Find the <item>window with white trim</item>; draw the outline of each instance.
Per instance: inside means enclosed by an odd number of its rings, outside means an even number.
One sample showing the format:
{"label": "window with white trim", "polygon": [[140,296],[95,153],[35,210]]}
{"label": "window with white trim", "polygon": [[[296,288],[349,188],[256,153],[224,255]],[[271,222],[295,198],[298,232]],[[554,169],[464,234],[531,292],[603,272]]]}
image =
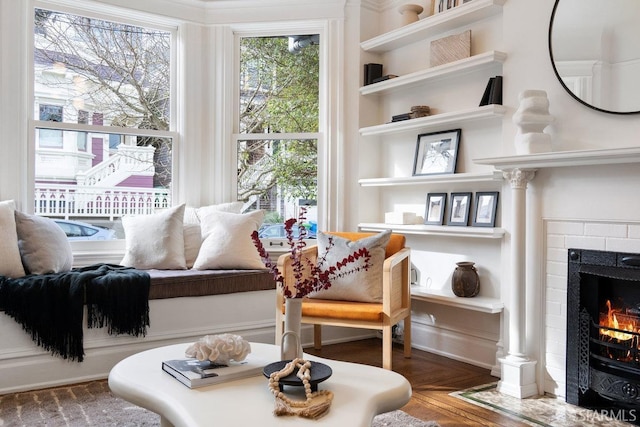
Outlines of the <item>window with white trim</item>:
{"label": "window with white trim", "polygon": [[90,16],[85,12],[76,14],[47,8],[34,8],[33,59],[33,95],[34,115],[33,126],[35,141],[34,211],[38,215],[115,229],[115,238],[124,238],[118,219],[127,214],[147,214],[171,205],[172,155],[176,134],[172,129],[172,77],[175,66],[172,62],[176,29],[155,27],[146,22],[127,22],[119,18],[107,19]]}
{"label": "window with white trim", "polygon": [[285,238],[283,222],[290,217],[298,217],[300,206],[305,206],[307,235],[313,238],[317,229],[319,119],[320,90],[319,92],[321,51],[319,47],[321,37],[317,34],[285,34],[281,35],[243,35],[238,37],[239,61],[238,107],[237,132],[235,136],[238,164],[238,199],[246,202],[250,209],[263,209],[266,213],[265,223],[259,231],[262,238]]}

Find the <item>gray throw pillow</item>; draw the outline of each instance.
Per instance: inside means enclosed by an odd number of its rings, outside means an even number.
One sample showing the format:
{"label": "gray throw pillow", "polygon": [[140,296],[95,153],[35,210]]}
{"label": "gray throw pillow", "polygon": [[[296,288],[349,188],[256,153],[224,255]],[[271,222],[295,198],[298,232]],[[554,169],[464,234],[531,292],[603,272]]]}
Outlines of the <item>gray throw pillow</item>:
{"label": "gray throw pillow", "polygon": [[30,274],[43,274],[65,272],[71,269],[73,261],[73,255],[71,247],[65,232],[51,219],[16,211],[15,216],[19,250],[25,270]]}
{"label": "gray throw pillow", "polygon": [[18,239],[16,227],[15,212],[15,204],[13,200],[7,200],[5,201],[0,201],[0,275],[15,278],[24,276],[25,272],[21,260],[18,244]]}

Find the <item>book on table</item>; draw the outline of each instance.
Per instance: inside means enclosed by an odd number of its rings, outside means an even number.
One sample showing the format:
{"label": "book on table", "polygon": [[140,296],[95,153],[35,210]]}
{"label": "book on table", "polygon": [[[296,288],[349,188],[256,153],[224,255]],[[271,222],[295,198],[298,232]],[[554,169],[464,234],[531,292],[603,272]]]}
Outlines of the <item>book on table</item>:
{"label": "book on table", "polygon": [[227,364],[218,364],[209,360],[201,361],[195,358],[186,358],[169,360],[162,362],[162,369],[169,374],[185,385],[191,388],[195,388],[249,377],[253,376],[262,375],[263,368],[270,362],[250,353],[243,361],[239,362],[232,361]]}

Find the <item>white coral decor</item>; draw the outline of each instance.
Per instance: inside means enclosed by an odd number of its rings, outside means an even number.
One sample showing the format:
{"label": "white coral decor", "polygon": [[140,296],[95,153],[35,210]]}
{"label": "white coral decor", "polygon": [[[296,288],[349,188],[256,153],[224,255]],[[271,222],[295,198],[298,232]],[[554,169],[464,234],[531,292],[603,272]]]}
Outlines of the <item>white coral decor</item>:
{"label": "white coral decor", "polygon": [[240,336],[231,334],[222,334],[218,335],[206,335],[197,342],[188,347],[185,352],[186,357],[194,357],[201,361],[207,360],[220,364],[228,364],[231,359],[237,362],[243,361],[251,351],[250,343]]}

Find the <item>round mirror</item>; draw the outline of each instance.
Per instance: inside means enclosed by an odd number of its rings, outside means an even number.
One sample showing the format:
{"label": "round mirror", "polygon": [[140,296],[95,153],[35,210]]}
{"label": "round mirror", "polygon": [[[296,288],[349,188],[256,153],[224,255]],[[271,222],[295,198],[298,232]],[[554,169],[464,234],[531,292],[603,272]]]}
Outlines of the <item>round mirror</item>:
{"label": "round mirror", "polygon": [[552,13],[549,30],[549,52],[554,70],[561,83],[571,96],[586,105],[599,111],[616,114],[627,114],[640,113],[640,0],[556,0]]}

